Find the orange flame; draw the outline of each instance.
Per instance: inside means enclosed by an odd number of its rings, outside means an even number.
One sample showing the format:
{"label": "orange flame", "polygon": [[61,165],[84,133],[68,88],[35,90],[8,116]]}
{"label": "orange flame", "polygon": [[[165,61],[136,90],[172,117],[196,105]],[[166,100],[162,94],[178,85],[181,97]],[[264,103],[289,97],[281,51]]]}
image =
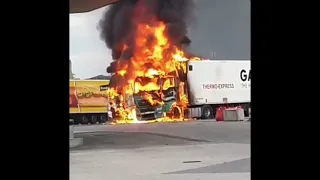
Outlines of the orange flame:
{"label": "orange flame", "polygon": [[[126,64],[122,64],[120,69],[116,73],[126,79],[126,84],[120,85],[121,93],[119,93],[119,89],[111,88],[108,92],[111,103],[116,110],[116,116],[114,124],[133,123],[140,123],[146,121],[139,121],[137,117],[137,107],[134,102],[129,102],[129,96],[141,93],[142,91],[141,97],[150,103],[151,106],[161,105],[165,104],[163,100],[164,96],[161,91],[167,90],[171,88],[177,88],[179,96],[177,102],[172,105],[172,112],[164,113],[164,117],[159,119],[155,119],[147,122],[170,122],[186,120],[182,111],[188,106],[188,99],[184,89],[185,82],[172,82],[170,78],[166,79],[167,75],[178,77],[178,71],[182,71],[186,74],[186,61],[191,60],[201,60],[198,57],[186,58],[184,52],[176,46],[171,44],[169,39],[165,36],[166,25],[162,22],[155,22],[152,26],[148,24],[139,24],[137,32],[135,36],[135,48],[132,56],[130,60],[130,65]],[[149,92],[152,91],[157,94],[160,98],[155,100]],[[125,43],[123,46],[123,50],[129,48]],[[175,115],[174,113],[178,113],[180,115]],[[163,83],[161,80],[163,76]]]}

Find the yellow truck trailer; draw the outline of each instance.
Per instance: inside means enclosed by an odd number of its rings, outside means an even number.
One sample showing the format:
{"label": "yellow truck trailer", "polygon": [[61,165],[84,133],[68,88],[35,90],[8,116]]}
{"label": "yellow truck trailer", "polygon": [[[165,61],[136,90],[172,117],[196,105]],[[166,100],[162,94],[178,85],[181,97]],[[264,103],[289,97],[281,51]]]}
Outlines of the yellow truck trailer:
{"label": "yellow truck trailer", "polygon": [[70,119],[74,120],[75,124],[89,124],[103,123],[107,121],[107,109],[108,99],[106,91],[100,91],[100,86],[107,85],[109,84],[109,80],[70,80],[69,87],[69,97]]}

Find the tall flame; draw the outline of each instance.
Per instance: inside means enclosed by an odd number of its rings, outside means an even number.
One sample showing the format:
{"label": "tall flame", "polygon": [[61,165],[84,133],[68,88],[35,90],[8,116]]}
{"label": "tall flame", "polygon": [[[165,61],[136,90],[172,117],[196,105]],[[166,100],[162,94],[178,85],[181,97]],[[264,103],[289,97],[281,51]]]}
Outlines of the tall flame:
{"label": "tall flame", "polygon": [[[179,113],[179,118],[175,117],[170,117],[165,114],[164,118],[156,119],[148,122],[169,121],[177,121],[186,120],[183,116],[182,109],[188,105],[188,100],[184,88],[185,82],[180,81],[176,84],[172,83],[169,79],[165,79],[163,83],[159,85],[159,77],[165,77],[169,75],[177,77],[179,76],[178,70],[186,73],[186,61],[191,60],[200,60],[196,56],[190,59],[186,58],[184,52],[178,46],[171,44],[169,39],[165,36],[166,24],[162,22],[156,21],[151,24],[138,24],[135,39],[135,45],[133,50],[133,54],[129,60],[119,60],[118,67],[116,74],[124,78],[126,83],[120,85],[122,87],[111,88],[108,92],[111,101],[116,111],[116,117],[114,123],[139,123],[137,116],[137,109],[134,102],[128,103],[125,99],[126,96],[141,93],[141,97],[149,102],[151,106],[162,105],[164,104],[163,100],[164,96],[160,90],[166,90],[170,88],[178,87],[178,91],[179,97],[177,102],[173,104]],[[161,98],[154,99],[150,92],[156,93]],[[127,49],[129,45],[125,44],[123,46],[123,52]]]}

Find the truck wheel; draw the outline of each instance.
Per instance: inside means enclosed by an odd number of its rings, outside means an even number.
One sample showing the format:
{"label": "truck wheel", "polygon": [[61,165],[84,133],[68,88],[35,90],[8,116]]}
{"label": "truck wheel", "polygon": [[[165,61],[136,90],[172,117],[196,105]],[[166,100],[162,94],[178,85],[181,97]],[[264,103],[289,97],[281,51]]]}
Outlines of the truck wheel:
{"label": "truck wheel", "polygon": [[91,115],[90,118],[90,124],[96,124],[97,122],[97,115]]}
{"label": "truck wheel", "polygon": [[108,120],[107,119],[106,115],[103,114],[99,116],[99,118],[98,122],[100,123],[104,123]]}
{"label": "truck wheel", "polygon": [[75,119],[74,120],[74,125],[79,125],[80,123],[79,119],[77,118]]}
{"label": "truck wheel", "polygon": [[172,110],[173,118],[174,119],[180,119],[181,115],[181,112],[180,107],[176,106],[175,107],[174,106]]}
{"label": "truck wheel", "polygon": [[138,121],[142,121],[142,115],[140,113],[136,115]]}
{"label": "truck wheel", "polygon": [[213,108],[209,105],[203,105],[201,110],[202,114],[201,118],[204,119],[212,119],[214,116]]}
{"label": "truck wheel", "polygon": [[88,116],[84,116],[86,115],[82,116],[81,120],[81,124],[88,124],[89,123],[89,119]]}
{"label": "truck wheel", "polygon": [[74,125],[79,125],[80,123],[80,117],[76,115],[69,118],[74,120]]}

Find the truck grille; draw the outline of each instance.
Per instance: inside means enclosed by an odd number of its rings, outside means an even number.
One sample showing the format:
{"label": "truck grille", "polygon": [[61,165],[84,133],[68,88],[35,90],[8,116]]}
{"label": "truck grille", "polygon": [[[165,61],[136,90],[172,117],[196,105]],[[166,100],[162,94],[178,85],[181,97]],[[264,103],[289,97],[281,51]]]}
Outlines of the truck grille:
{"label": "truck grille", "polygon": [[155,109],[154,107],[139,107],[139,111],[141,115],[141,119],[144,120],[151,120],[155,119],[155,113],[154,115]]}

